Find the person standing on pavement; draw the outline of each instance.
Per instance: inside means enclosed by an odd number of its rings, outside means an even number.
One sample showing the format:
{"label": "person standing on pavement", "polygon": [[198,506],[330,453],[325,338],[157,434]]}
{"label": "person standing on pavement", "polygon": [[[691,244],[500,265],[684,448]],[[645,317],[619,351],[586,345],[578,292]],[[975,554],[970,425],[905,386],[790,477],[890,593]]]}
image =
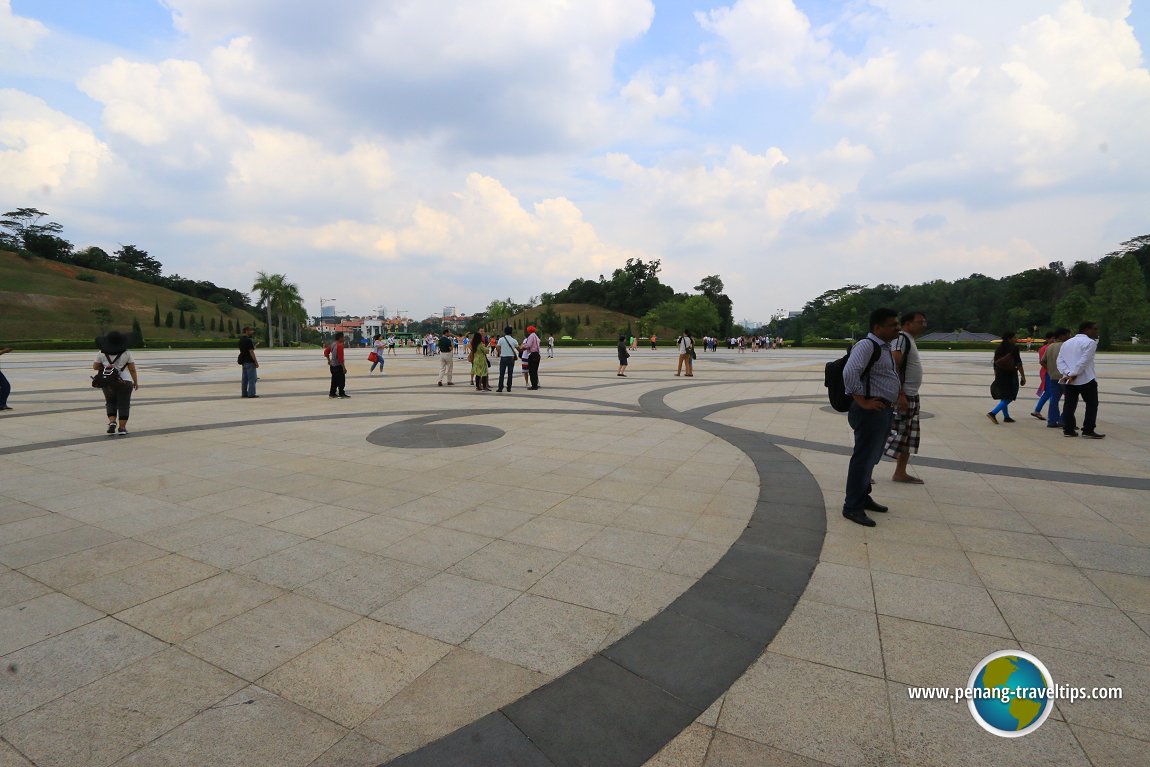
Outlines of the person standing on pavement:
{"label": "person standing on pavement", "polygon": [[694,350],[693,339],[689,330],[684,330],[682,335],[678,340],[678,367],[675,376],[678,377],[682,372],[685,364],[686,370],[685,377],[693,377],[693,370]]}
{"label": "person standing on pavement", "polygon": [[872,528],[876,523],[865,512],[887,512],[889,508],[874,501],[870,494],[873,469],[880,459],[891,424],[893,404],[897,401],[901,386],[890,343],[899,333],[898,315],[892,308],[878,308],[870,314],[870,332],[852,348],[843,372],[845,392],[853,398],[848,413],[848,421],[854,433],[854,444],[847,473],[843,516],[851,521]]}
{"label": "person standing on pavement", "polygon": [[896,467],[892,477],[892,481],[913,484],[923,484],[923,479],[908,474],[907,466],[911,452],[917,454],[920,440],[920,403],[919,392],[923,377],[923,368],[915,340],[920,336],[927,326],[925,315],[921,312],[912,311],[902,314],[899,334],[892,344],[892,353],[901,383],[891,431],[886,441],[885,454],[896,460]]}
{"label": "person standing on pavement", "polygon": [[1064,377],[1065,404],[1062,411],[1063,433],[1066,437],[1078,437],[1076,414],[1079,397],[1085,402],[1085,413],[1082,424],[1081,437],[1100,440],[1106,436],[1095,431],[1098,406],[1098,389],[1095,371],[1095,359],[1099,330],[1096,323],[1088,321],[1080,325],[1078,334],[1063,343],[1057,357],[1057,367]]}
{"label": "person standing on pavement", "polygon": [[[11,391],[11,384],[0,370],[0,411],[13,410],[7,403]],[[0,355],[6,354],[13,351],[11,347],[5,347],[0,350]]]}
{"label": "person standing on pavement", "polygon": [[344,332],[336,332],[329,347],[325,351],[328,361],[331,378],[329,393],[329,398],[351,398],[345,393],[346,377],[346,369],[344,351]]}
{"label": "person standing on pavement", "polygon": [[554,358],[554,345],[555,343],[553,335],[549,335],[547,341],[548,358]]}
{"label": "person standing on pavement", "polygon": [[627,344],[627,339],[624,335],[620,335],[617,347],[617,352],[619,363],[617,374],[618,377],[626,377],[625,372],[628,365],[628,359],[630,355]]}
{"label": "person standing on pavement", "polygon": [[509,394],[511,392],[515,368],[515,362],[518,358],[519,344],[513,336],[513,330],[512,326],[505,326],[504,335],[496,342],[496,346],[499,358],[499,375],[497,393],[504,392],[504,379],[506,374],[506,389]]}
{"label": "person standing on pavement", "polygon": [[471,364],[471,374],[476,390],[482,392],[491,391],[489,384],[489,372],[487,353],[487,347],[483,339],[482,329],[474,334],[471,341],[469,355],[469,360]]}
{"label": "person standing on pavement", "polygon": [[248,326],[243,328],[241,337],[239,341],[239,352],[238,361],[242,367],[241,386],[241,398],[257,398],[256,390],[257,372],[259,365],[255,352],[255,344],[253,336],[254,331],[253,327]]}
{"label": "person standing on pavement", "polygon": [[539,367],[541,359],[540,348],[540,340],[537,334],[535,326],[529,325],[526,330],[528,334],[522,345],[522,349],[528,353],[528,369],[530,381],[529,390],[539,390]]}
{"label": "person standing on pavement", "polygon": [[447,386],[453,386],[452,378],[453,372],[454,350],[454,346],[452,334],[448,330],[439,336],[438,345],[440,364],[440,372],[437,385],[443,387],[445,376]]}

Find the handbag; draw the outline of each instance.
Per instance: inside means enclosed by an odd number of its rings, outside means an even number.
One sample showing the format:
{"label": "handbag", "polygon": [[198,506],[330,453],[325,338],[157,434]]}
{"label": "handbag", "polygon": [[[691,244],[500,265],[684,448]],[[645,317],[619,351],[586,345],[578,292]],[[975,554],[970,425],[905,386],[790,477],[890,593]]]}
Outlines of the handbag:
{"label": "handbag", "polygon": [[374,351],[371,351],[367,357],[367,361],[374,363],[379,360],[378,354]]}
{"label": "handbag", "polygon": [[999,382],[997,380],[991,383],[990,392],[993,399],[999,400],[1003,399],[1001,389]]}

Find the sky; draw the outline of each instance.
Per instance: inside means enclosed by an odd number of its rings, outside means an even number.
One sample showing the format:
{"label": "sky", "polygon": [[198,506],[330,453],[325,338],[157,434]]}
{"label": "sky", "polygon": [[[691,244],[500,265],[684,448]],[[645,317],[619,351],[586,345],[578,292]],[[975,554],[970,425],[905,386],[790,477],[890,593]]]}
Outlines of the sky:
{"label": "sky", "polygon": [[0,0],[0,206],[42,209],[76,247],[136,245],[163,263],[164,271],[247,291],[259,271],[283,274],[298,286],[312,315],[332,300],[340,313],[430,316],[448,305],[471,315],[497,297],[523,302],[582,278],[608,277],[629,258],[661,262],[660,280],[686,293],[708,274],[721,277],[739,320],[764,321],[844,284],[910,284],[980,273],[998,277],[1058,261],[1095,260],[1150,229],[1150,80],[1144,51],[1150,40],[1150,0],[654,0]]}

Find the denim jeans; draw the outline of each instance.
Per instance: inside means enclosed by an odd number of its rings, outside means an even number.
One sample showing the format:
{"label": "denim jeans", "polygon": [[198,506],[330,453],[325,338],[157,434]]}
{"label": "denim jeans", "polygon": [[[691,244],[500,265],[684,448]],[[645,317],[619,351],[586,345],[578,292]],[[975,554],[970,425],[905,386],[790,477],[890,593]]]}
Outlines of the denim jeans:
{"label": "denim jeans", "polygon": [[242,396],[249,397],[254,397],[256,393],[257,367],[254,363],[244,362],[242,366],[241,391]]}
{"label": "denim jeans", "polygon": [[511,392],[512,384],[514,379],[515,365],[517,358],[513,356],[502,356],[500,357],[498,390],[502,391],[504,388],[504,378],[506,374],[506,390]]}
{"label": "denim jeans", "polygon": [[892,409],[868,410],[852,402],[848,414],[848,422],[854,431],[854,446],[849,464],[843,511],[861,511],[870,495],[870,483],[873,469],[880,459],[891,425],[893,413]]}
{"label": "denim jeans", "polygon": [[1062,421],[1062,416],[1060,412],[1060,402],[1063,395],[1063,386],[1055,379],[1052,377],[1047,380],[1046,392],[1049,396],[1048,403],[1048,411],[1047,418],[1048,426],[1054,426],[1061,425]]}

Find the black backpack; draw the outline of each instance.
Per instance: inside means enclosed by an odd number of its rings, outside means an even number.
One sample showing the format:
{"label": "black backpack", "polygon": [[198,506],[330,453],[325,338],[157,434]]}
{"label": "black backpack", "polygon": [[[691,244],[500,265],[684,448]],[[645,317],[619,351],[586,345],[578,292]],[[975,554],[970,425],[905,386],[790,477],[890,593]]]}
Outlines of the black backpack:
{"label": "black backpack", "polygon": [[[824,385],[827,389],[828,399],[833,409],[839,412],[847,412],[853,400],[853,396],[846,394],[843,376],[844,370],[851,353],[849,351],[839,359],[826,363],[824,374]],[[869,390],[869,373],[872,366],[879,358],[881,351],[881,346],[868,338],[874,346],[874,350],[860,378],[868,378],[868,392]]]}
{"label": "black backpack", "polygon": [[115,358],[107,357],[110,364],[104,365],[100,369],[92,378],[92,387],[99,388],[122,386],[127,383],[122,376],[121,372],[115,365],[124,352],[120,352]]}

